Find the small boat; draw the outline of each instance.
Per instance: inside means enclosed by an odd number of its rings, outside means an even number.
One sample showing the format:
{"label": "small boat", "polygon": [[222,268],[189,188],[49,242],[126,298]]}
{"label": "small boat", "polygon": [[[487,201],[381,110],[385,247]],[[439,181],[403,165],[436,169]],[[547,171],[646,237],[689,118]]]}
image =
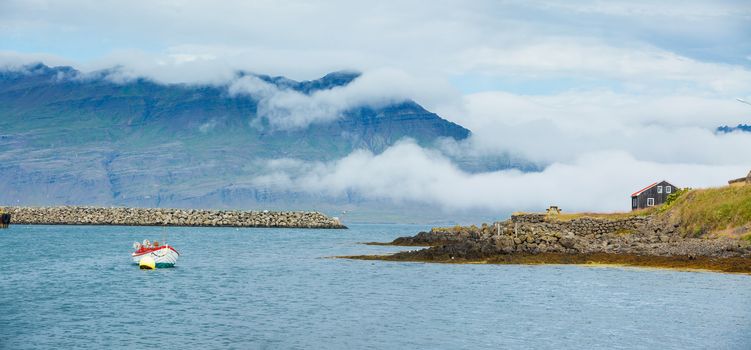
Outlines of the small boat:
{"label": "small boat", "polygon": [[144,240],[143,244],[138,242],[133,243],[133,247],[135,250],[132,254],[132,259],[135,264],[139,264],[143,258],[148,257],[153,259],[156,268],[174,267],[180,254],[171,246],[167,244],[161,245],[157,242],[152,245],[148,240]]}

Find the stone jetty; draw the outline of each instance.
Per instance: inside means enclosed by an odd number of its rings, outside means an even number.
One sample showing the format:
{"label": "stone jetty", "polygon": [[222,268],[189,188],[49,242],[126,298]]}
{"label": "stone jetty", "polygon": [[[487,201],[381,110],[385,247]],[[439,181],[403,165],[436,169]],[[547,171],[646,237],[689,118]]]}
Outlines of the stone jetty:
{"label": "stone jetty", "polygon": [[139,226],[202,226],[235,227],[300,228],[342,229],[347,228],[338,220],[318,212],[247,211],[149,208],[142,208],[62,206],[58,207],[4,207],[0,208],[12,216],[14,224],[67,225],[116,225]]}

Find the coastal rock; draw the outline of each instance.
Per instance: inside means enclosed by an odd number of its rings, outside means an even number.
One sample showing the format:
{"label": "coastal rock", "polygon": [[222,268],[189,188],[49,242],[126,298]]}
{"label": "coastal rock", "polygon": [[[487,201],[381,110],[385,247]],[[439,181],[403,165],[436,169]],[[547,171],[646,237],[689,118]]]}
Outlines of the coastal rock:
{"label": "coastal rock", "polygon": [[[540,214],[515,214],[509,220],[497,222],[492,225],[444,228],[435,228],[428,232],[422,232],[412,237],[400,237],[391,244],[400,245],[430,245],[434,247],[411,253],[429,260],[436,259],[443,256],[450,256],[454,259],[484,259],[500,254],[536,254],[545,253],[594,254],[604,253],[613,254],[630,254],[654,256],[683,256],[728,258],[729,257],[751,257],[751,243],[726,238],[704,239],[683,237],[675,225],[655,221],[648,217],[630,217],[614,220],[584,217],[566,221],[552,220]],[[495,228],[491,233],[488,228]]]}
{"label": "coastal rock", "polygon": [[561,237],[559,240],[559,244],[565,248],[573,248],[576,243],[576,238],[572,235],[566,235],[568,236]]}

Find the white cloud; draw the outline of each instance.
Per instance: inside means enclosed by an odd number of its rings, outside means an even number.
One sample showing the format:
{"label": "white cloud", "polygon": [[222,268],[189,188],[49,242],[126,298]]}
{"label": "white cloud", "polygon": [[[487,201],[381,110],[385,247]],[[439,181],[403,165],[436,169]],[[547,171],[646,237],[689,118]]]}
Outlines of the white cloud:
{"label": "white cloud", "polygon": [[433,75],[444,79],[479,72],[501,79],[518,74],[532,79],[550,75],[571,77],[575,80],[610,78],[634,80],[640,88],[648,88],[661,79],[691,82],[697,88],[730,91],[749,87],[748,69],[715,62],[704,62],[695,56],[738,58],[743,65],[750,49],[747,38],[740,33],[748,32],[749,8],[742,3],[597,1],[576,2],[552,1],[522,3],[503,1],[437,1],[426,4],[421,1],[385,1],[370,6],[346,1],[308,2],[289,1],[257,2],[240,1],[171,3],[157,3],[141,0],[127,3],[76,1],[22,1],[6,0],[0,7],[0,38],[6,48],[21,47],[23,51],[48,50],[76,60],[81,65],[100,68],[119,65],[161,81],[214,81],[228,78],[233,70],[240,69],[301,79],[311,79],[331,71],[343,69],[368,70],[388,66],[417,75]]}
{"label": "white cloud", "polygon": [[216,119],[212,119],[200,125],[198,129],[201,133],[205,134],[211,131],[216,127],[217,123]]}
{"label": "white cloud", "polygon": [[734,4],[725,2],[724,6],[717,6],[715,3],[703,1],[681,1],[674,3],[667,1],[660,2],[646,1],[635,1],[622,2],[608,1],[580,2],[561,1],[559,2],[546,2],[542,6],[550,8],[564,9],[575,12],[623,16],[652,17],[675,17],[685,19],[692,19],[725,17],[748,13],[749,9],[740,3]]}
{"label": "white cloud", "polygon": [[[446,142],[440,150],[427,150],[409,142],[399,144],[378,155],[358,151],[336,162],[321,163],[286,160],[270,163],[255,181],[259,185],[334,195],[353,191],[372,198],[437,204],[451,210],[539,210],[550,204],[560,205],[569,210],[606,211],[629,210],[628,194],[656,180],[666,179],[679,186],[701,187],[724,185],[728,179],[747,173],[751,155],[743,150],[751,149],[751,133],[715,134],[714,127],[744,121],[749,114],[748,107],[732,99],[687,95],[657,96],[613,93],[606,91],[589,91],[537,96],[527,96],[496,92],[481,93],[465,96],[463,109],[448,110],[455,116],[454,120],[474,131],[471,138],[462,142]],[[498,155],[508,152],[527,158],[545,167],[540,173],[523,173],[515,170],[475,173],[463,172],[443,154],[457,156]]]}
{"label": "white cloud", "polygon": [[601,150],[623,150],[642,160],[670,163],[674,162],[706,164],[751,164],[751,154],[737,150],[751,149],[751,134],[715,134],[714,129],[721,125],[734,125],[749,121],[751,109],[734,99],[691,95],[645,95],[621,94],[605,91],[594,91],[532,96],[497,92],[480,93],[464,96],[464,109],[444,111],[452,120],[473,130],[473,136],[461,151],[488,154],[510,152],[541,164],[572,160],[585,153]]}
{"label": "white cloud", "polygon": [[500,48],[480,47],[467,49],[457,59],[458,64],[463,65],[465,71],[477,71],[481,73],[514,76],[535,79],[548,79],[557,77],[609,79],[632,85],[628,88],[643,90],[668,89],[675,92],[677,82],[691,84],[680,88],[692,91],[708,91],[716,93],[741,93],[751,89],[751,71],[739,66],[702,62],[671,52],[648,46],[618,46],[578,39],[564,38],[549,38],[542,42],[525,43],[517,46]]}
{"label": "white cloud", "polygon": [[257,113],[258,117],[267,119],[272,126],[279,129],[303,128],[311,124],[328,122],[341,118],[343,112],[354,107],[365,106],[380,107],[410,99],[415,99],[429,105],[437,105],[458,97],[449,86],[433,79],[420,79],[392,69],[380,69],[366,72],[346,86],[316,91],[309,95],[289,89],[281,89],[254,76],[246,76],[233,81],[229,88],[229,92],[234,95],[247,94],[259,100]]}
{"label": "white cloud", "polygon": [[4,51],[0,50],[0,69],[5,70],[22,70],[27,65],[31,63],[39,63],[43,62],[49,65],[56,66],[70,66],[76,64],[72,60],[63,58],[56,55],[44,53],[21,53],[13,51]]}
{"label": "white cloud", "polygon": [[352,190],[368,197],[398,201],[414,201],[437,205],[452,210],[468,210],[475,209],[505,211],[514,210],[540,210],[550,205],[558,205],[569,211],[613,211],[630,209],[629,194],[657,179],[666,179],[678,186],[701,187],[723,185],[729,179],[748,171],[744,166],[720,166],[674,163],[639,162],[627,153],[618,151],[596,152],[581,155],[571,162],[557,162],[538,173],[524,173],[514,170],[472,174],[461,171],[438,152],[424,149],[410,142],[402,142],[378,155],[363,151],[356,152],[340,160],[329,163],[311,163],[289,160],[269,165],[267,174],[256,179],[256,184],[331,195],[340,195]]}

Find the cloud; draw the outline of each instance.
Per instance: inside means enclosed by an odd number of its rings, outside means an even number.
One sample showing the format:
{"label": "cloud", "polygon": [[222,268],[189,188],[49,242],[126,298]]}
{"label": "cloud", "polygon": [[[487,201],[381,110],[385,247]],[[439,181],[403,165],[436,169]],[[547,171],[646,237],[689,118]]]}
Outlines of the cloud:
{"label": "cloud", "polygon": [[23,53],[12,51],[4,51],[0,50],[0,70],[15,70],[13,71],[23,70],[25,66],[29,65],[31,63],[39,63],[44,62],[49,65],[58,66],[71,66],[75,64],[73,60],[63,58],[53,54],[43,53]]}
{"label": "cloud", "polygon": [[[488,47],[478,47],[466,49],[456,61],[462,65],[465,71],[475,71],[485,74],[496,74],[535,79],[559,77],[585,77],[617,81],[629,89],[654,91],[658,89],[671,91],[675,91],[676,87],[691,90],[704,90],[716,93],[742,93],[751,89],[751,71],[741,66],[704,62],[689,58],[675,53],[644,45],[635,46],[627,45],[618,46],[589,40],[565,38],[549,38],[542,42],[526,43],[511,47],[496,48]],[[682,87],[676,83],[685,83]]]}
{"label": "cloud", "polygon": [[[697,95],[646,95],[615,93],[608,91],[582,91],[550,95],[520,95],[503,92],[489,92],[465,95],[463,108],[459,110],[448,110],[441,114],[473,131],[469,144],[451,152],[486,154],[509,152],[543,165],[559,161],[571,161],[582,154],[602,150],[622,150],[641,160],[670,163],[725,164],[751,164],[751,153],[738,151],[751,148],[751,134],[715,134],[714,129],[721,125],[734,125],[749,121],[751,109],[734,99]],[[446,147],[458,147],[450,144]]]}
{"label": "cloud", "polygon": [[343,88],[335,88],[331,90],[320,91],[307,95],[293,90],[279,89],[274,85],[265,82],[258,78],[251,76],[246,76],[232,83],[229,90],[232,95],[248,95],[258,99],[257,116],[268,120],[271,126],[278,129],[293,129],[306,127],[312,123],[321,123],[333,121],[342,117],[342,112],[348,108],[348,101],[342,95]]}
{"label": "cloud", "polygon": [[549,8],[561,9],[573,12],[622,16],[633,16],[638,17],[642,16],[667,18],[674,17],[686,19],[693,19],[727,17],[749,12],[749,9],[740,3],[735,4],[726,2],[723,6],[717,6],[711,2],[701,1],[681,1],[677,3],[672,3],[668,1],[656,3],[651,1],[605,2],[601,1],[587,2],[574,2],[561,1],[557,2],[545,2],[543,6]]}
{"label": "cloud", "polygon": [[[719,125],[747,120],[750,112],[746,106],[732,99],[700,95],[648,95],[617,93],[610,91],[574,91],[553,95],[520,95],[504,92],[490,92],[465,95],[461,109],[445,111],[453,120],[474,130],[471,138],[465,141],[445,140],[439,149],[425,149],[408,141],[396,145],[379,154],[357,151],[338,161],[326,163],[289,160],[269,162],[255,181],[256,185],[335,195],[354,192],[369,198],[436,204],[448,210],[487,210],[501,212],[516,210],[540,210],[548,205],[557,204],[569,210],[604,211],[629,210],[629,193],[659,179],[665,179],[684,187],[721,186],[729,179],[748,172],[751,154],[742,150],[751,149],[751,133],[716,134],[713,129]],[[470,173],[460,169],[451,159],[487,155],[502,155],[508,153],[535,162],[543,168],[541,172],[525,173],[515,170]]]}
{"label": "cloud", "polygon": [[[368,70],[387,66],[419,75],[438,75],[449,78],[478,72],[500,78],[515,75],[569,74],[578,80],[619,77],[643,78],[653,82],[663,77],[711,83],[712,89],[732,89],[749,74],[726,65],[732,63],[748,68],[747,56],[751,47],[747,40],[749,8],[742,3],[669,1],[657,3],[638,1],[586,1],[582,2],[552,1],[522,3],[505,1],[436,1],[427,5],[421,1],[384,1],[363,11],[363,5],[346,1],[309,2],[289,1],[261,2],[233,1],[214,2],[204,1],[177,4],[138,0],[126,4],[75,0],[66,2],[5,0],[0,7],[0,49],[28,52],[51,52],[83,64],[102,67],[121,65],[152,77],[174,81],[219,79],[236,69],[286,76],[296,79],[309,79],[340,69]],[[736,73],[742,74],[727,81],[723,79]]]}
{"label": "cloud", "polygon": [[411,99],[415,99],[429,105],[436,105],[459,97],[448,85],[432,79],[422,79],[413,77],[403,72],[391,69],[380,69],[366,72],[349,84],[344,86],[321,90],[306,94],[289,89],[281,89],[254,76],[245,76],[234,81],[228,86],[231,95],[248,95],[258,99],[257,116],[268,120],[271,126],[278,129],[296,129],[303,128],[313,123],[325,123],[341,118],[344,112],[352,108],[366,106],[377,108]]}
{"label": "cloud", "polygon": [[205,134],[211,131],[216,127],[217,123],[216,119],[212,119],[200,125],[198,129],[201,133]]}
{"label": "cloud", "polygon": [[364,151],[355,152],[340,160],[328,163],[313,163],[291,160],[269,162],[265,170],[266,174],[255,179],[255,184],[337,196],[352,191],[368,197],[397,201],[413,201],[440,206],[448,210],[493,210],[501,212],[515,210],[540,210],[550,205],[558,205],[569,211],[613,211],[630,209],[629,194],[657,179],[666,179],[678,186],[702,187],[724,185],[728,179],[747,172],[746,167],[651,162],[639,161],[625,152],[617,151],[594,152],[581,155],[571,162],[555,162],[541,172],[531,173],[509,170],[472,174],[463,172],[439,152],[423,148],[411,142],[402,142],[377,155]]}

